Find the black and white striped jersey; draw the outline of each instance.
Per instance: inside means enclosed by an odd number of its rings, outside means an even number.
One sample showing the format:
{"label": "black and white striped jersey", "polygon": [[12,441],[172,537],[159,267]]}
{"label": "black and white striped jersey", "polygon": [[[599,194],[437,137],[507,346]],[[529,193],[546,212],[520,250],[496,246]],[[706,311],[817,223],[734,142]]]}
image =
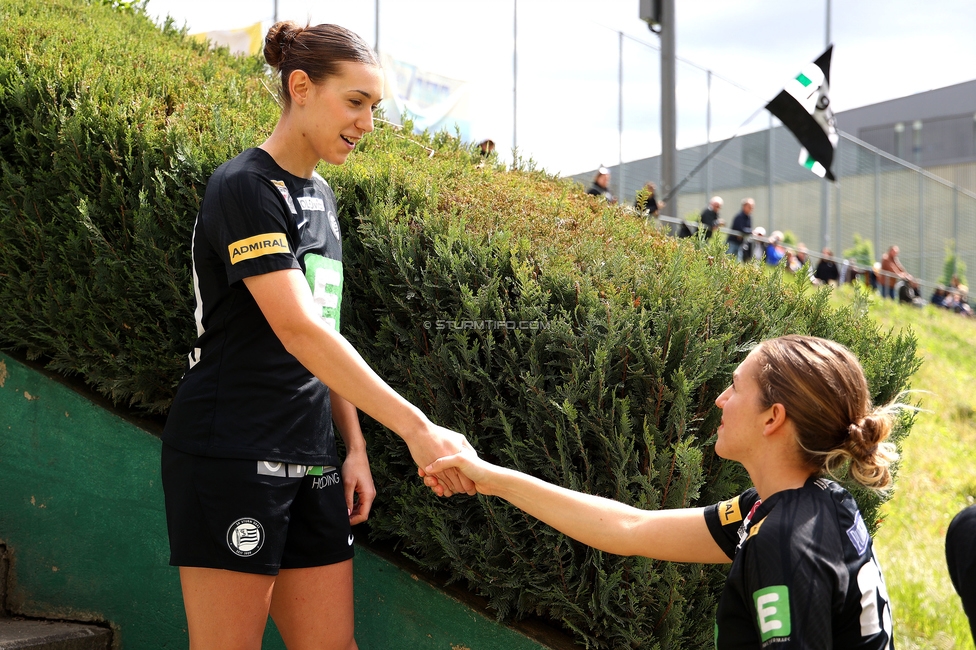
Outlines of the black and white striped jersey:
{"label": "black and white striped jersey", "polygon": [[338,465],[328,388],[285,350],[243,282],[245,278],[285,269],[299,269],[304,273],[325,323],[338,330],[342,285],[342,247],[333,191],[317,173],[309,180],[284,171],[267,152],[254,147],[222,165],[212,174],[194,227],[192,243],[193,273],[196,307],[197,338],[168,417],[163,441],[187,453],[221,457],[275,461],[311,465]]}
{"label": "black and white striped jersey", "polygon": [[705,509],[706,522],[714,539],[733,562],[718,608],[716,618],[716,647],[720,650],[744,648],[863,649],[881,650],[893,648],[891,609],[881,571],[872,551],[872,541],[852,496],[835,482],[811,477],[802,488],[777,492],[760,503],[755,489]]}

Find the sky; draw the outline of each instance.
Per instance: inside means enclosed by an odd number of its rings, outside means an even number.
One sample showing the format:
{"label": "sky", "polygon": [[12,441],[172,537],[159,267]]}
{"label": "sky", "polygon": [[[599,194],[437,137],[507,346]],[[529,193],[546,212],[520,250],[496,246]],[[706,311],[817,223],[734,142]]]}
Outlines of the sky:
{"label": "sky", "polygon": [[[278,18],[313,23],[330,22],[346,26],[375,46],[384,53],[434,73],[468,82],[472,140],[493,139],[503,160],[510,161],[514,143],[520,155],[552,173],[571,174],[660,154],[660,87],[659,39],[638,17],[638,0],[278,0]],[[828,40],[827,0],[676,0],[677,102],[678,148],[729,138],[803,67],[822,53]],[[830,3],[829,41],[834,45],[830,89],[835,112],[976,79],[976,0],[836,0]],[[148,0],[147,13],[158,19],[168,15],[192,33],[242,27],[261,21],[270,26],[274,11],[274,0]],[[763,110],[741,132],[766,128],[772,118]],[[513,19],[517,5],[517,38]]]}

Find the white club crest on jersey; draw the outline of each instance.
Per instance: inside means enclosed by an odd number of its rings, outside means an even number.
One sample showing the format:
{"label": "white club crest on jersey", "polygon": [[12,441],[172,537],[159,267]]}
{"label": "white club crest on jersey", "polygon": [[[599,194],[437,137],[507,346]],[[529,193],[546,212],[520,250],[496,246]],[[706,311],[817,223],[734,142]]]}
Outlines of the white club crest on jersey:
{"label": "white club crest on jersey", "polygon": [[329,209],[327,213],[330,224],[331,229],[333,233],[337,239],[341,239],[341,236],[336,214],[333,210]]}

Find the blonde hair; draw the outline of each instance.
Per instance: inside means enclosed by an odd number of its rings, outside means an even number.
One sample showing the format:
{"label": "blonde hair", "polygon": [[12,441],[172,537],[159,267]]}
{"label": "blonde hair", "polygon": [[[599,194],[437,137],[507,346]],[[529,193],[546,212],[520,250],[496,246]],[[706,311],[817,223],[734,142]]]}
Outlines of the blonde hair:
{"label": "blonde hair", "polygon": [[898,457],[895,445],[887,441],[901,405],[895,403],[876,408],[872,406],[870,393],[864,373],[856,357],[846,347],[833,341],[809,336],[789,335],[762,342],[755,350],[759,361],[758,382],[765,409],[778,402],[785,407],[787,417],[795,424],[798,444],[805,463],[834,477],[846,464],[850,478],[865,487],[883,491],[891,485],[890,466]]}

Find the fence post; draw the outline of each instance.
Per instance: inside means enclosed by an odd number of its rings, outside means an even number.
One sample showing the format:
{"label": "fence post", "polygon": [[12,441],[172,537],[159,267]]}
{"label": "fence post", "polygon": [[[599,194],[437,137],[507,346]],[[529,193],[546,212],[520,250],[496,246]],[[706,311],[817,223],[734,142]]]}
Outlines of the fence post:
{"label": "fence post", "polygon": [[711,70],[706,70],[707,88],[706,113],[706,136],[705,151],[706,163],[703,171],[704,177],[703,182],[705,199],[706,205],[712,196],[711,189],[710,170],[711,162],[708,158],[710,151],[711,139],[710,141],[711,119],[711,82],[712,74]]}
{"label": "fence post", "polygon": [[767,162],[766,166],[767,176],[767,200],[769,220],[769,229],[771,233],[774,229],[774,213],[773,202],[774,198],[773,159],[773,117],[771,113],[769,115],[769,125],[767,131]]}
{"label": "fence post", "polygon": [[924,182],[925,178],[921,171],[918,171],[919,185],[919,217],[918,221],[919,225],[919,266],[918,277],[923,280],[927,279],[925,270],[926,252],[925,229],[925,186]]}
{"label": "fence post", "polygon": [[875,178],[874,189],[874,235],[875,255],[880,254],[882,250],[881,243],[881,190],[880,186],[881,166],[881,156],[876,153],[873,153],[875,164],[875,169],[874,174]]}
{"label": "fence post", "polygon": [[953,249],[952,253],[956,266],[959,262],[958,253],[958,203],[959,189],[958,185],[953,184]]}

